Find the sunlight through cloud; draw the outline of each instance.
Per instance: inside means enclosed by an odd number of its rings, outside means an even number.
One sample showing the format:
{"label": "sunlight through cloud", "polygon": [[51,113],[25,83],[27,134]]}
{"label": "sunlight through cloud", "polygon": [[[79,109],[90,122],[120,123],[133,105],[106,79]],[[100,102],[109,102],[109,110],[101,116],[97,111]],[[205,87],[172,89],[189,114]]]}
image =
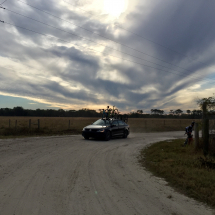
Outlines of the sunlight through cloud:
{"label": "sunlight through cloud", "polygon": [[103,7],[104,13],[106,13],[117,18],[122,14],[120,13],[123,13],[127,8],[128,3],[127,0],[104,0],[103,3]]}

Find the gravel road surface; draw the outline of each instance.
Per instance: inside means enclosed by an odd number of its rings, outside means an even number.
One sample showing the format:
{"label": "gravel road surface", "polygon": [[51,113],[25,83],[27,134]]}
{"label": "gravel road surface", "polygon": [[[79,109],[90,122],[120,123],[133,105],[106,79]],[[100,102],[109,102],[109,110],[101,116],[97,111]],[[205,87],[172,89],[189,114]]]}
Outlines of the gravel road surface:
{"label": "gravel road surface", "polygon": [[171,188],[167,184],[164,180],[153,176],[139,165],[137,161],[137,157],[141,149],[151,143],[163,140],[181,137],[184,138],[183,131],[177,132],[131,134],[127,139],[113,139],[107,142],[98,140],[85,140],[79,135],[74,136],[46,137],[0,140],[0,215],[107,215],[160,215],[186,215],[190,214],[197,215],[203,215],[212,214],[212,210],[204,205],[176,192]]}

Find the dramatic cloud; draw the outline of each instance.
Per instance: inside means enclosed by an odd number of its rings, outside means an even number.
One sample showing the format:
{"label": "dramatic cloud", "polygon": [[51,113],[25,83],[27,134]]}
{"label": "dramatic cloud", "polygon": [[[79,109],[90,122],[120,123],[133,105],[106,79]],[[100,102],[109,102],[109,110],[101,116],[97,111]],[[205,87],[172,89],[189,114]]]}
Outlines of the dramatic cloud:
{"label": "dramatic cloud", "polygon": [[[38,103],[38,109],[43,103],[54,108],[77,109],[85,107],[98,109],[108,105],[115,105],[122,111],[128,111],[140,109],[146,112],[153,108],[165,109],[167,113],[170,109],[196,109],[195,99],[210,96],[214,93],[215,43],[215,30],[213,26],[215,2],[199,0],[156,0],[148,1],[132,0],[105,1],[97,0],[92,1],[82,0],[76,2],[69,0],[50,0],[46,1],[38,0],[11,0],[2,5],[6,10],[0,9],[0,19],[6,23],[0,23],[1,33],[0,48],[0,81],[0,95],[15,97],[22,99],[28,99],[30,104]],[[0,107],[5,107],[4,103],[0,103]]]}

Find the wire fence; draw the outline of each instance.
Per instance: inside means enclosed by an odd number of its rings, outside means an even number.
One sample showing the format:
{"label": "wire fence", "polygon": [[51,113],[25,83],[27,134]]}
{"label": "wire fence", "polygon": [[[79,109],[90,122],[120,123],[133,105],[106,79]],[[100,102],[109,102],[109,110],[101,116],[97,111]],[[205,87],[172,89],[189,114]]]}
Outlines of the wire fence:
{"label": "wire fence", "polygon": [[34,129],[41,130],[58,131],[62,131],[74,129],[77,130],[82,130],[82,128],[88,125],[93,123],[94,121],[98,119],[99,118],[91,117],[41,117],[0,117],[0,133],[1,133],[6,129],[19,129],[24,128],[30,130],[36,130]]}
{"label": "wire fence", "polygon": [[[38,130],[43,131],[46,133],[51,132],[71,131],[72,130],[78,131],[80,133],[84,127],[91,124],[99,118],[93,117],[35,117],[0,117],[0,134],[9,128],[11,130],[15,130],[19,131],[20,129],[24,129],[28,131]],[[177,131],[182,131],[183,135],[185,131],[185,127],[191,124],[192,119],[168,119],[146,118],[129,118],[127,123],[130,127],[130,131],[136,133],[154,132]],[[194,120],[197,122],[201,123],[201,120]],[[213,126],[210,130],[215,130]],[[215,126],[214,121],[211,125]],[[201,131],[201,125],[200,128]]]}

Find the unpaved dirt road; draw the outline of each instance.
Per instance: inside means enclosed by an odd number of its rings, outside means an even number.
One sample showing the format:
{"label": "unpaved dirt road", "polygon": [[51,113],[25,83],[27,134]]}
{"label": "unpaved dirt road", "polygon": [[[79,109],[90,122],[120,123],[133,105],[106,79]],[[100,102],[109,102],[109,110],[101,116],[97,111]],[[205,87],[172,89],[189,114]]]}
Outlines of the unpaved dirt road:
{"label": "unpaved dirt road", "polygon": [[137,161],[139,150],[150,143],[172,138],[183,137],[183,132],[164,132],[166,133],[140,134],[132,134],[126,139],[114,139],[108,142],[95,140],[84,140],[81,136],[47,137],[4,140],[0,140],[0,215],[108,215],[157,215],[161,214],[166,215],[179,215],[198,214],[203,215],[212,214],[212,210],[203,205],[176,192],[172,188],[168,187],[165,181],[155,177],[140,167]]}

